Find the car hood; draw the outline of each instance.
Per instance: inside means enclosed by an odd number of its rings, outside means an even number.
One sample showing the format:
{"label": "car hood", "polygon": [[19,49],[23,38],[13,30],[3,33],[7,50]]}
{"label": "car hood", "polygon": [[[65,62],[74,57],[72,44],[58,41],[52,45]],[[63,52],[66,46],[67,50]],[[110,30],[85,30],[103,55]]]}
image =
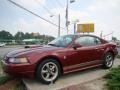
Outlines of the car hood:
{"label": "car hood", "polygon": [[10,57],[16,57],[27,54],[35,52],[33,53],[41,53],[45,52],[59,50],[63,48],[61,47],[57,47],[46,45],[44,46],[42,46],[34,48],[26,48],[15,50],[11,52],[10,52],[5,56]]}

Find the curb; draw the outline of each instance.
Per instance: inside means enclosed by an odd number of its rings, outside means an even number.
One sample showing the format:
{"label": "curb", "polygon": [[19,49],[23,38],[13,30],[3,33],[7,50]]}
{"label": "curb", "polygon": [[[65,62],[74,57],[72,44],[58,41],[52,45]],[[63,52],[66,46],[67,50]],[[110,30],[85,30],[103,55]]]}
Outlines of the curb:
{"label": "curb", "polygon": [[22,79],[22,81],[26,89],[24,90],[30,90],[27,86],[24,79]]}

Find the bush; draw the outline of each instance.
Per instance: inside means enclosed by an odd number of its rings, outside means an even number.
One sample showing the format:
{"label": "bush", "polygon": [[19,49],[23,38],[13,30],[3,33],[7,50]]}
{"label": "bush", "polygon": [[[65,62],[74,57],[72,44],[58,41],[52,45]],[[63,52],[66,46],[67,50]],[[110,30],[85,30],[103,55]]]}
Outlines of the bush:
{"label": "bush", "polygon": [[[1,61],[1,57],[0,60],[0,85],[4,84],[8,81],[13,79],[14,78],[7,75],[4,73],[3,74],[2,67],[3,63]],[[1,72],[2,72],[2,73],[1,74]]]}
{"label": "bush", "polygon": [[110,71],[105,77],[107,80],[107,85],[109,90],[120,90],[120,66],[116,67],[118,68],[112,68]]}
{"label": "bush", "polygon": [[13,78],[9,76],[5,75],[1,76],[0,77],[0,85],[2,85],[6,83],[8,81],[12,80]]}
{"label": "bush", "polygon": [[3,64],[1,60],[1,57],[0,59],[0,75],[4,73],[3,72],[2,68]]}
{"label": "bush", "polygon": [[0,58],[0,67],[1,69],[3,64]]}
{"label": "bush", "polygon": [[120,55],[117,55],[117,58],[120,58]]}
{"label": "bush", "polygon": [[22,80],[18,80],[20,81],[15,85],[16,86],[11,89],[12,90],[27,90]]}

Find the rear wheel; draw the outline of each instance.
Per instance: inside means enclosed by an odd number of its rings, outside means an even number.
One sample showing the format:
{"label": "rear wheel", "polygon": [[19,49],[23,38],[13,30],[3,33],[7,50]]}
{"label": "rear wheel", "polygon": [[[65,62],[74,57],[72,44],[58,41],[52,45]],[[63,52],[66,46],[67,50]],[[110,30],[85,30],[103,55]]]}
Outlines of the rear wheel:
{"label": "rear wheel", "polygon": [[109,52],[105,55],[104,60],[103,67],[107,69],[111,68],[113,65],[114,61],[113,54],[110,52]]}
{"label": "rear wheel", "polygon": [[42,83],[44,84],[48,84],[53,83],[57,80],[60,75],[61,71],[60,73],[60,66],[58,62],[56,60],[52,59],[49,59],[45,60],[41,63],[39,64],[36,75],[38,80]]}

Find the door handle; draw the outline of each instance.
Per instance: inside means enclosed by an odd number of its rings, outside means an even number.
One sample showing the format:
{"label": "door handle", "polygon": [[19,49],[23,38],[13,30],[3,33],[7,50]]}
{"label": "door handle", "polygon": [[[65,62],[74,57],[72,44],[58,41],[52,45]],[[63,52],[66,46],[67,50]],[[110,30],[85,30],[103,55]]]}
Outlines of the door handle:
{"label": "door handle", "polygon": [[102,50],[104,50],[104,48],[99,49]]}
{"label": "door handle", "polygon": [[95,50],[98,50],[100,48],[95,48]]}
{"label": "door handle", "polygon": [[99,48],[95,48],[96,51],[100,51],[100,49]]}
{"label": "door handle", "polygon": [[103,52],[104,48],[96,48],[94,49],[98,51],[102,50]]}

